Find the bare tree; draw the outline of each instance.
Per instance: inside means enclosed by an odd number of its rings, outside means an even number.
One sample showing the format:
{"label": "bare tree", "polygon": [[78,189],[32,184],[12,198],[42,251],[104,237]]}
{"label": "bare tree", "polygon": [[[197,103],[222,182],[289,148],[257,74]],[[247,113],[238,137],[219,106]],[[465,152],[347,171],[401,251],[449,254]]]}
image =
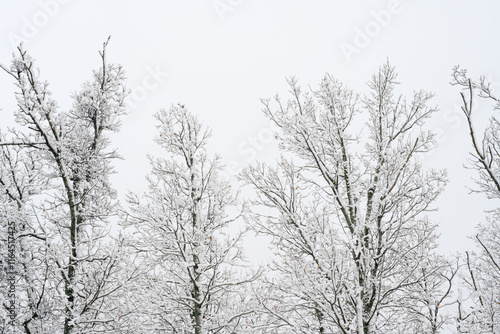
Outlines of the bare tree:
{"label": "bare tree", "polygon": [[434,334],[438,333],[448,325],[453,324],[454,315],[450,311],[450,307],[456,303],[456,295],[454,289],[455,284],[454,280],[460,268],[459,262],[453,263],[440,256],[436,256],[427,258],[427,262],[422,263],[420,270],[425,274],[428,269],[435,270],[433,275],[423,275],[423,279],[416,284],[408,286],[404,294],[399,302],[403,311],[401,315],[409,320],[400,330],[401,333],[425,333]]}
{"label": "bare tree", "polygon": [[[0,146],[0,221],[2,225],[0,231],[0,259],[5,268],[11,268],[3,273],[1,290],[2,302],[0,313],[2,322],[0,327],[15,332],[10,323],[13,315],[18,321],[18,330],[25,333],[38,332],[57,318],[57,312],[50,301],[55,297],[54,292],[50,283],[50,262],[46,261],[45,235],[37,226],[33,211],[29,204],[45,185],[40,177],[42,170],[42,165],[38,159],[36,153],[31,150],[25,150],[18,146]],[[14,291],[9,291],[14,282]],[[16,298],[7,298],[9,293]],[[15,305],[10,305],[12,300]],[[13,312],[17,314],[6,314]]]}
{"label": "bare tree", "polygon": [[227,183],[220,179],[218,175],[222,167],[219,157],[209,158],[206,149],[206,142],[210,134],[184,106],[180,105],[156,113],[159,133],[155,140],[167,153],[166,158],[150,158],[152,171],[148,176],[149,191],[141,196],[129,194],[130,211],[128,215],[128,223],[138,237],[131,242],[139,254],[144,274],[139,278],[138,287],[141,291],[137,303],[142,305],[148,321],[143,330],[148,333],[233,333],[239,328],[245,328],[242,319],[252,312],[248,305],[249,298],[244,294],[243,285],[255,279],[255,275],[245,275],[242,265],[241,233],[231,236],[228,226],[241,215],[236,195]]}
{"label": "bare tree", "polygon": [[[500,100],[495,96],[490,84],[482,76],[477,82],[469,78],[466,70],[457,66],[453,68],[451,84],[461,87],[464,91],[460,93],[462,101],[462,110],[467,121],[472,146],[472,150],[469,161],[471,168],[477,171],[479,177],[476,181],[479,188],[471,191],[483,193],[490,199],[500,199],[500,123],[496,114],[500,109]],[[478,224],[474,239],[478,248],[478,254],[466,252],[466,268],[467,274],[464,280],[465,284],[470,290],[474,305],[470,310],[462,300],[459,304],[458,328],[461,333],[500,333],[500,208],[490,213],[486,223]],[[493,103],[492,114],[489,120],[489,124],[481,136],[475,128],[473,112],[481,100]]]}
{"label": "bare tree", "polygon": [[[28,220],[34,231],[29,233],[37,242],[27,242],[26,246],[34,258],[39,258],[47,272],[46,283],[38,285],[44,294],[52,291],[50,303],[52,318],[45,328],[31,327],[30,322],[41,316],[37,311],[23,321],[25,332],[81,333],[109,332],[115,329],[115,316],[106,301],[120,288],[120,283],[113,278],[116,273],[118,261],[110,241],[106,238],[110,228],[108,218],[116,213],[115,194],[109,182],[109,176],[112,172],[111,161],[117,157],[115,150],[109,150],[108,133],[119,130],[119,117],[124,114],[124,99],[126,92],[124,85],[124,73],[121,66],[106,63],[106,41],[100,54],[102,62],[101,68],[93,73],[92,80],[85,83],[80,91],[73,96],[74,106],[67,112],[60,112],[48,89],[48,83],[41,81],[33,60],[21,46],[10,67],[1,67],[14,78],[18,90],[16,94],[18,107],[16,119],[21,131],[11,131],[8,139],[2,139],[3,152],[8,152],[7,147],[21,148],[38,159],[37,179],[45,185],[39,192],[40,196],[27,202],[20,199],[21,193],[17,192],[17,199],[9,197],[23,209],[29,205],[32,213]],[[17,179],[26,178],[27,170],[13,169],[3,164],[6,173],[13,175],[8,186],[4,185],[2,191],[8,194]],[[31,282],[25,291],[29,298]],[[36,299],[41,300],[40,290]],[[36,266],[35,260],[29,265]]]}
{"label": "bare tree", "polygon": [[[327,74],[318,89],[309,93],[302,90],[294,78],[288,80],[292,97],[286,103],[276,96],[274,106],[269,99],[263,100],[264,112],[281,130],[276,135],[284,155],[277,168],[261,164],[247,168],[241,177],[257,190],[257,198],[253,204],[267,209],[263,211],[253,209],[252,224],[258,232],[272,236],[278,259],[273,268],[279,277],[270,283],[280,291],[279,296],[283,302],[267,307],[276,327],[280,325],[284,332],[311,333],[353,333],[398,332],[402,324],[410,319],[411,309],[403,312],[400,300],[411,286],[416,287],[438,274],[438,268],[421,268],[432,256],[436,238],[436,227],[424,215],[445,185],[444,171],[424,170],[418,156],[434,147],[433,135],[422,129],[424,122],[437,108],[427,106],[433,94],[417,91],[410,100],[393,96],[397,83],[395,70],[388,64],[384,64],[368,83],[371,94],[362,98]],[[367,121],[363,128],[355,120],[360,116]],[[274,313],[273,306],[279,311],[283,306],[288,314]],[[270,209],[278,214],[269,214]]]}

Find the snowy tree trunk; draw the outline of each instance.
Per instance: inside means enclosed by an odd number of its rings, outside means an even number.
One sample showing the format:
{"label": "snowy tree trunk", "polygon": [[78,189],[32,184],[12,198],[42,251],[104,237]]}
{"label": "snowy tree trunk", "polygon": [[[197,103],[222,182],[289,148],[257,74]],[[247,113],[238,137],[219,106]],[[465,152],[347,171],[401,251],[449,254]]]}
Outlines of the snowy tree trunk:
{"label": "snowy tree trunk", "polygon": [[192,314],[195,334],[202,334],[203,325],[202,322],[202,316],[201,295],[199,285],[199,279],[201,276],[199,265],[200,265],[200,259],[197,252],[201,246],[200,230],[199,215],[199,203],[200,199],[198,193],[195,182],[195,174],[193,170],[194,160],[194,156],[188,156],[188,167],[190,171],[191,191],[190,195],[192,203],[191,214],[192,212],[192,226],[194,239],[193,248],[193,259],[194,267],[193,265],[192,290],[192,295],[194,302]]}

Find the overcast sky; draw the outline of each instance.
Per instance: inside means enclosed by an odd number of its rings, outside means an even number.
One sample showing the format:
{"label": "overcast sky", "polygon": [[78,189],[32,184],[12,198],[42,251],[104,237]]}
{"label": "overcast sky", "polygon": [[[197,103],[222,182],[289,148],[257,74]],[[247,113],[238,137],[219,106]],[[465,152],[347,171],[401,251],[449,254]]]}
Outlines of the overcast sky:
{"label": "overcast sky", "polygon": [[[359,92],[367,92],[366,81],[387,58],[398,71],[402,92],[424,89],[435,93],[434,103],[441,108],[429,124],[438,133],[439,149],[424,160],[429,167],[448,168],[450,183],[436,205],[441,210],[431,216],[440,223],[442,251],[453,252],[472,247],[467,237],[473,233],[474,225],[484,218],[482,210],[498,203],[487,203],[480,195],[469,195],[466,186],[473,187],[472,173],[462,167],[470,147],[464,120],[461,116],[458,89],[449,85],[451,68],[458,64],[468,69],[473,76],[485,75],[500,90],[499,1],[328,1],[198,0],[186,1],[72,0],[4,1],[0,15],[0,63],[8,65],[17,44],[23,41],[27,50],[35,59],[61,108],[70,108],[70,97],[100,64],[98,52],[108,36],[112,36],[108,49],[108,61],[122,64],[128,75],[128,85],[131,90],[129,114],[124,118],[122,132],[113,139],[125,159],[117,164],[118,176],[114,178],[116,188],[123,194],[127,190],[144,190],[144,175],[149,169],[145,153],[159,153],[152,140],[155,130],[152,115],[158,110],[179,102],[184,104],[214,131],[209,143],[213,151],[218,151],[234,171],[255,160],[273,161],[276,157],[275,144],[269,137],[269,123],[261,112],[260,98],[287,94],[286,77],[295,75],[304,86],[316,87],[326,71]],[[14,86],[10,76],[0,73],[0,126],[4,128],[12,122],[12,113],[15,109]],[[484,116],[490,110],[483,108]]]}

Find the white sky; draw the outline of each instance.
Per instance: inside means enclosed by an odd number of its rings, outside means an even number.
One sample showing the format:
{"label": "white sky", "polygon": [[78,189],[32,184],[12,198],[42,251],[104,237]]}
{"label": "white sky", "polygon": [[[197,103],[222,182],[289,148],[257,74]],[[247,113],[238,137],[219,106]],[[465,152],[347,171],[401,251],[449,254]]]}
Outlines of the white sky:
{"label": "white sky", "polygon": [[[448,168],[450,183],[436,205],[441,211],[431,216],[440,222],[442,250],[453,252],[473,247],[467,237],[472,234],[474,225],[484,218],[483,208],[495,206],[477,195],[469,195],[465,186],[473,186],[472,173],[462,167],[470,146],[464,120],[459,109],[458,89],[449,85],[451,68],[458,63],[476,77],[483,73],[500,89],[500,49],[498,42],[500,1],[331,1],[195,0],[189,1],[69,0],[3,1],[0,15],[0,63],[8,66],[16,43],[24,39],[26,49],[32,55],[62,108],[70,108],[70,97],[99,65],[98,51],[108,36],[112,36],[108,49],[108,61],[122,64],[129,75],[128,85],[136,95],[131,101],[133,106],[114,142],[126,160],[117,164],[118,175],[113,179],[119,192],[144,190],[144,176],[149,169],[145,153],[160,153],[152,141],[155,131],[152,113],[181,101],[214,131],[209,147],[222,154],[226,163],[241,167],[255,159],[271,161],[276,158],[274,142],[267,140],[268,122],[262,114],[259,99],[279,93],[285,98],[288,90],[284,78],[295,74],[304,86],[316,87],[326,71],[352,88],[367,92],[365,83],[387,58],[397,69],[404,92],[422,89],[435,92],[434,102],[442,109],[429,123],[440,135],[440,148],[424,162],[431,167]],[[15,103],[13,82],[6,74],[0,74],[0,127],[11,124]],[[360,52],[347,57],[342,49],[350,46]],[[371,36],[362,41],[358,31],[368,31]]]}

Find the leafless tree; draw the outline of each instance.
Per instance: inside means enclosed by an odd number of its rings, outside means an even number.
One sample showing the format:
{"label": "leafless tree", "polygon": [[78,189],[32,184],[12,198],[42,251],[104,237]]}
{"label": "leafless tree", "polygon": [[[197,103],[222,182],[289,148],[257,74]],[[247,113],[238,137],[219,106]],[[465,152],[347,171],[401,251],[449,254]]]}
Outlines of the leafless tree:
{"label": "leafless tree", "polygon": [[142,330],[146,333],[234,333],[247,327],[245,317],[252,313],[251,302],[243,287],[255,279],[257,273],[250,273],[243,267],[241,241],[241,233],[230,233],[229,226],[241,214],[236,195],[228,184],[218,176],[222,166],[219,157],[209,158],[206,149],[206,143],[210,133],[182,104],[156,113],[159,133],[155,141],[167,152],[164,158],[150,158],[152,171],[148,176],[149,191],[141,196],[130,194],[128,200],[130,207],[126,221],[136,236],[132,243],[140,258],[143,275],[138,278],[137,285],[142,292],[135,297],[138,304],[142,305],[146,322]]}
{"label": "leafless tree", "polygon": [[[120,252],[107,237],[110,227],[108,218],[116,213],[115,193],[109,181],[109,176],[112,172],[111,161],[117,157],[115,150],[109,149],[108,133],[119,130],[119,118],[125,111],[123,101],[126,95],[122,66],[106,63],[106,41],[100,54],[102,65],[73,97],[73,107],[67,112],[60,111],[48,88],[48,83],[41,80],[33,60],[23,48],[19,47],[10,67],[2,66],[3,70],[14,78],[17,89],[16,96],[18,108],[15,114],[20,131],[10,131],[0,142],[3,154],[1,175],[9,177],[7,181],[0,184],[1,191],[7,195],[7,208],[15,203],[24,216],[20,221],[25,225],[17,237],[24,240],[23,253],[29,258],[22,261],[26,275],[23,293],[26,297],[25,303],[31,311],[23,314],[17,323],[25,333],[84,333],[111,332],[116,329],[116,315],[108,302],[121,286],[120,282],[114,278],[118,267],[119,258],[115,255]],[[19,186],[35,188],[36,197],[27,198]],[[20,166],[12,166],[13,153],[21,157]],[[51,321],[41,322],[44,316],[49,314]],[[37,274],[31,273],[38,265]]]}
{"label": "leafless tree", "polygon": [[[243,171],[242,178],[258,191],[250,221],[256,231],[272,236],[278,259],[273,268],[278,278],[269,281],[280,301],[262,300],[275,327],[283,332],[314,333],[386,333],[397,332],[402,325],[414,318],[414,314],[399,302],[411,287],[415,288],[438,275],[439,267],[422,267],[434,254],[437,227],[424,216],[445,185],[444,171],[424,170],[418,156],[434,147],[433,135],[422,128],[425,121],[437,109],[428,105],[433,94],[417,91],[410,100],[394,94],[397,84],[395,70],[388,63],[383,65],[368,83],[370,95],[362,97],[347,88],[329,75],[325,76],[317,90],[305,93],[294,78],[288,80],[292,98],[284,103],[279,97],[263,100],[264,112],[281,130],[276,135],[284,155],[276,168],[260,163]],[[360,118],[367,122],[363,127],[356,121]]]}
{"label": "leafless tree", "polygon": [[[500,100],[495,96],[490,83],[489,84],[483,76],[477,81],[472,80],[468,75],[466,70],[456,66],[452,72],[452,84],[463,89],[460,94],[462,102],[462,110],[466,118],[472,146],[469,162],[469,167],[477,171],[479,177],[476,181],[479,187],[471,191],[484,193],[489,199],[500,200],[500,125],[497,113],[500,109]],[[500,208],[489,213],[486,223],[478,224],[476,233],[473,237],[478,247],[478,253],[466,253],[465,267],[467,272],[464,282],[470,291],[474,304],[473,308],[467,308],[463,300],[459,302],[458,328],[461,333],[500,333]],[[477,131],[473,112],[481,102],[492,102],[492,111],[488,125],[482,134]]]}

